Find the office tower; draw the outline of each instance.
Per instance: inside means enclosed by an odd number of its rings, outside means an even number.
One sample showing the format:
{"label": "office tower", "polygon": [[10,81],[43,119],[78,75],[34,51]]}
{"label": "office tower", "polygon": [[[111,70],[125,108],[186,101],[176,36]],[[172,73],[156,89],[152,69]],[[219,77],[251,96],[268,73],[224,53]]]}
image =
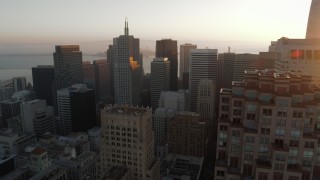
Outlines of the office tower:
{"label": "office tower", "polygon": [[55,133],[55,124],[54,111],[52,107],[48,107],[45,100],[41,100],[37,99],[32,101],[24,102],[20,105],[21,107],[21,119],[23,127],[23,131],[26,133],[34,133],[38,135],[41,135],[47,132],[54,133]]}
{"label": "office tower", "polygon": [[96,90],[95,89],[96,84],[95,81],[95,68],[93,64],[89,61],[84,61],[86,62],[82,62],[83,78],[83,83],[87,85],[88,88]]}
{"label": "office tower", "polygon": [[259,70],[269,69],[273,69],[277,68],[275,67],[275,63],[280,60],[281,56],[281,54],[277,52],[259,52]]}
{"label": "office tower", "polygon": [[170,91],[164,92],[166,91],[161,92],[161,94],[159,100],[159,107],[162,108],[169,109],[173,109],[178,112],[181,111],[186,111],[187,109],[187,95],[185,92],[185,91],[180,90],[176,92]]}
{"label": "office tower", "polygon": [[247,54],[249,53],[241,54],[237,54],[228,52],[228,53],[219,54],[219,62],[221,62],[222,70],[221,85],[222,83],[223,87],[231,88],[232,84],[232,81],[239,81],[243,79],[245,69],[250,70],[254,70],[259,68],[259,55],[255,54]]}
{"label": "office tower", "polygon": [[250,54],[246,53],[244,54],[236,54],[235,64],[234,69],[234,81],[239,81],[243,80],[245,72],[243,71],[248,70],[254,70],[259,68],[259,55],[257,54]]}
{"label": "office tower", "polygon": [[215,168],[215,179],[226,179],[238,178],[248,176],[254,179],[305,179],[310,180],[315,177],[320,177],[318,165],[320,163],[318,151],[319,144],[317,136],[320,128],[319,121],[315,120],[319,111],[318,96],[320,89],[312,85],[311,76],[303,75],[299,73],[287,72],[272,70],[255,71],[246,71],[244,81],[234,83],[231,89],[222,89],[220,92],[220,101],[217,146]]}
{"label": "office tower", "polygon": [[206,123],[200,120],[200,115],[196,113],[192,112],[183,111],[176,114],[176,115],[172,120],[168,121],[168,135],[169,153],[173,153],[186,155],[193,156],[201,156],[199,157],[205,156],[206,145],[207,141],[205,133],[205,129]]}
{"label": "office tower", "polygon": [[308,22],[306,35],[306,39],[320,38],[320,28],[319,30],[320,24],[320,0],[312,0],[311,7],[310,5],[309,17]]}
{"label": "office tower", "polygon": [[180,45],[180,65],[179,78],[183,78],[183,74],[186,72],[189,72],[189,64],[190,50],[193,49],[197,49],[197,45],[190,44],[186,43],[187,44]]}
{"label": "office tower", "polygon": [[178,82],[177,79],[178,73],[177,75],[178,69],[178,60],[177,45],[177,41],[169,39],[164,39],[160,40],[157,40],[156,43],[156,57],[167,57],[170,62],[170,90],[172,91],[176,91]]}
{"label": "office tower", "polygon": [[130,177],[134,180],[138,179],[145,180],[160,180],[160,163],[155,159],[154,150],[154,134],[152,130],[152,112],[150,108],[144,108],[129,106],[115,105],[113,106],[109,106],[103,109],[101,114],[102,118],[102,135],[100,151],[100,155],[102,162],[102,169],[107,173],[113,166],[125,166],[128,168]]}
{"label": "office tower", "polygon": [[138,105],[140,102],[140,93],[135,92],[140,88],[141,84],[137,85],[137,84],[132,82],[140,82],[142,81],[134,78],[138,77],[142,77],[136,75],[141,67],[138,63],[134,63],[139,61],[140,56],[139,43],[139,39],[133,37],[129,35],[128,24],[126,20],[125,25],[125,34],[113,39],[113,45],[111,50],[109,47],[109,51],[108,55],[113,55],[113,70],[114,82],[115,104],[121,104]]}
{"label": "office tower", "polygon": [[234,81],[234,73],[235,63],[236,55],[237,54],[228,52],[229,53],[225,53],[219,54],[219,61],[221,62],[222,68],[221,86],[225,88],[231,88],[232,86],[232,81]]}
{"label": "office tower", "polygon": [[207,79],[211,80],[217,85],[219,82],[219,72],[220,70],[218,61],[217,56],[217,50],[215,49],[191,49],[190,54],[190,65],[189,80],[190,102],[191,111],[195,112],[197,106],[198,86],[201,79]]}
{"label": "office tower", "polygon": [[168,58],[154,58],[152,62],[151,63],[151,75],[150,84],[151,102],[151,106],[153,109],[154,112],[158,106],[158,103],[160,95],[162,91],[168,91],[170,88],[170,61],[168,61]]}
{"label": "office tower", "polygon": [[304,73],[312,76],[312,80],[314,84],[320,85],[320,76],[319,71],[320,61],[320,39],[289,39],[284,37],[272,42],[269,48],[269,52],[277,52],[281,54],[281,57],[276,61],[275,65],[276,69],[287,71],[296,71]]}
{"label": "office tower", "polygon": [[[111,80],[110,63],[107,62],[107,60],[103,59],[99,60],[92,61],[95,68],[95,77],[96,93],[97,99],[101,100],[110,99],[111,95],[112,97],[112,92],[111,87],[112,89]],[[109,100],[110,103],[114,102],[111,100]]]}
{"label": "office tower", "polygon": [[55,82],[56,90],[66,88],[71,86],[72,85],[76,84],[83,83],[82,59],[82,53],[80,50],[78,45],[58,45],[60,46],[55,46],[55,52],[53,53],[54,61],[54,66]]}
{"label": "office tower", "polygon": [[4,100],[10,99],[14,93],[14,88],[12,87],[0,87],[0,102]]}
{"label": "office tower", "polygon": [[32,68],[33,88],[34,92],[35,90],[36,96],[39,99],[47,100],[46,101],[49,106],[53,106],[55,104],[53,103],[54,97],[54,67],[50,65],[40,65],[36,67],[34,67]]}
{"label": "office tower", "polygon": [[168,121],[175,116],[176,112],[176,110],[175,109],[167,108],[157,108],[154,113],[153,118],[153,129],[155,136],[155,146],[157,149],[157,146],[163,143],[163,141],[167,142],[168,132]]}
{"label": "office tower", "polygon": [[96,125],[96,114],[95,99],[95,95],[94,90],[88,88],[83,84],[77,84],[65,89],[61,89],[57,91],[57,95],[58,113],[59,117],[57,121],[57,126],[59,134],[66,135],[73,131],[76,132],[85,132],[92,128]]}
{"label": "office tower", "polygon": [[201,79],[199,83],[198,89],[197,104],[197,112],[200,116],[200,119],[205,121],[208,122],[208,121],[212,122],[214,117],[215,117],[214,108],[215,110],[215,96],[217,92],[216,87],[213,81],[208,79]]}
{"label": "office tower", "polygon": [[26,83],[27,85],[26,81],[26,77],[16,77],[12,78],[14,90],[16,92],[21,91],[26,89]]}

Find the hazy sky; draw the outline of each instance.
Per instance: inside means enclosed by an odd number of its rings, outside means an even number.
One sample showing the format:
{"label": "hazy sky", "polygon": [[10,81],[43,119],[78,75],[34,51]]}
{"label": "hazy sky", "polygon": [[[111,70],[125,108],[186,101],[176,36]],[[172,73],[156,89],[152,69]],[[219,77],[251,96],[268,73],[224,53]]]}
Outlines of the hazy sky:
{"label": "hazy sky", "polygon": [[291,38],[304,38],[306,30],[308,16],[311,0],[193,0],[72,0],[1,0],[0,11],[0,45],[4,45],[54,43],[86,42],[95,41],[106,41],[123,34],[125,15],[129,20],[130,33],[141,39],[153,40],[165,38],[172,38],[181,41],[228,41],[243,42],[247,42],[263,44],[267,47],[270,41],[275,40],[283,36]]}

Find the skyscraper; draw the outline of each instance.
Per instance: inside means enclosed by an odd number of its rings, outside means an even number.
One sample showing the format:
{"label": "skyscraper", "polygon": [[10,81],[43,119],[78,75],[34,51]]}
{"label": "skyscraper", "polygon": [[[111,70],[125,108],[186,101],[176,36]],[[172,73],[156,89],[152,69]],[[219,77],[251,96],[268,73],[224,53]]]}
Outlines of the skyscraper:
{"label": "skyscraper", "polygon": [[16,77],[12,78],[12,79],[15,92],[21,91],[26,89],[26,77]]}
{"label": "skyscraper", "polygon": [[320,27],[320,0],[312,0],[311,7],[310,5],[309,17],[308,22],[306,35],[306,39],[320,38]]}
{"label": "skyscraper", "polygon": [[187,44],[180,45],[180,65],[179,78],[183,78],[183,73],[185,72],[189,72],[189,64],[190,50],[192,49],[196,49],[197,47],[197,45],[189,44],[185,43]]}
{"label": "skyscraper", "polygon": [[66,135],[73,131],[87,131],[91,128],[93,128],[96,124],[95,98],[94,90],[88,88],[83,84],[77,84],[68,88],[57,90],[57,101],[58,113],[59,117],[57,120],[57,126],[59,134]]}
{"label": "skyscraper", "polygon": [[221,62],[222,68],[222,73],[221,86],[225,88],[231,88],[232,86],[232,81],[234,81],[234,74],[235,68],[234,70],[235,64],[236,55],[237,54],[228,52],[226,53],[219,54],[219,61]]}
{"label": "skyscraper", "polygon": [[41,65],[40,66],[34,67],[32,69],[33,84],[33,88],[36,94],[36,96],[38,99],[42,99],[47,101],[47,103],[49,106],[53,106],[54,104],[54,79],[54,67],[50,65],[45,65],[47,66]]}
{"label": "skyscraper", "polygon": [[154,59],[151,63],[151,76],[150,85],[151,101],[151,105],[153,109],[154,112],[158,106],[159,98],[162,91],[168,91],[170,87],[170,61],[168,61],[168,58],[154,58]]}
{"label": "skyscraper", "polygon": [[[111,80],[110,63],[107,62],[107,60],[101,59],[102,60],[97,60],[93,61],[93,62],[95,69],[95,77],[96,95],[97,99],[101,100],[105,99],[110,98],[112,94],[111,89]],[[112,102],[112,100],[109,101]]]}
{"label": "skyscraper", "polygon": [[82,53],[80,50],[78,45],[62,45],[60,46],[56,46],[55,48],[55,52],[53,53],[54,59],[54,66],[55,80],[56,90],[69,87],[72,85],[77,84],[83,83],[82,57]]}
{"label": "skyscraper", "polygon": [[129,35],[128,23],[126,20],[125,25],[125,34],[113,39],[113,45],[112,49],[108,49],[113,51],[108,53],[109,55],[113,54],[113,66],[114,80],[115,102],[117,104],[127,104],[132,105],[130,104],[138,105],[137,102],[139,102],[140,97],[140,93],[135,92],[142,85],[140,84],[136,88],[137,84],[132,82],[134,81],[137,82],[142,80],[132,79],[135,78],[141,78],[141,72],[139,76],[133,75],[133,71],[135,71],[134,74],[142,67],[137,63],[133,62],[139,62],[139,58],[141,58],[140,54],[139,45],[139,39],[135,38]]}
{"label": "skyscraper", "polygon": [[128,106],[113,105],[115,106],[108,106],[102,110],[102,122],[101,126],[102,130],[102,134],[100,150],[100,155],[102,163],[102,168],[106,173],[115,166],[124,166],[129,169],[130,179],[137,180],[160,180],[160,164],[155,157],[154,152],[154,133],[152,130],[152,113],[150,108],[144,108]]}
{"label": "skyscraper", "polygon": [[243,54],[236,54],[235,58],[234,72],[234,76],[233,80],[235,81],[239,81],[243,80],[245,74],[245,70],[254,70],[259,68],[259,55],[257,54],[252,54],[247,53]]}
{"label": "skyscraper", "polygon": [[218,56],[217,51],[217,49],[191,49],[190,58],[190,69],[189,80],[190,102],[191,108],[190,110],[194,112],[196,111],[197,103],[198,89],[200,80],[203,79],[207,79],[212,80],[215,85],[219,84],[219,70],[220,72],[217,56]]}
{"label": "skyscraper", "polygon": [[177,79],[178,73],[177,75],[178,69],[177,41],[169,39],[163,39],[161,40],[157,40],[156,43],[156,57],[167,57],[170,62],[170,90],[172,91],[176,91],[177,89]]}

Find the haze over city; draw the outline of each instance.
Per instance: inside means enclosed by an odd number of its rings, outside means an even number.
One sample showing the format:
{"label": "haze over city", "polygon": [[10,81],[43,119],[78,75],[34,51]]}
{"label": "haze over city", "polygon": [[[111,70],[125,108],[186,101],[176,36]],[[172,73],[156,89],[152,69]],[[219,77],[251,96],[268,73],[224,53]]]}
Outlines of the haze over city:
{"label": "haze over city", "polygon": [[100,0],[92,2],[82,0],[56,1],[47,1],[34,0],[30,1],[3,1],[0,7],[0,54],[51,53],[54,44],[80,44],[84,53],[91,53],[104,52],[112,39],[123,32],[123,21],[126,16],[129,20],[130,33],[141,39],[141,49],[148,48],[153,50],[155,45],[154,40],[164,38],[176,38],[181,44],[185,42],[197,43],[199,47],[218,48],[220,52],[226,52],[229,45],[234,52],[257,52],[266,50],[271,40],[276,40],[284,36],[291,38],[304,38],[310,4],[310,1],[300,0],[295,1],[285,0],[271,0],[267,1],[261,0],[244,0],[240,1],[226,0],[184,1],[180,0],[174,1],[148,1],[144,0],[134,1],[127,0],[115,1],[106,1]]}

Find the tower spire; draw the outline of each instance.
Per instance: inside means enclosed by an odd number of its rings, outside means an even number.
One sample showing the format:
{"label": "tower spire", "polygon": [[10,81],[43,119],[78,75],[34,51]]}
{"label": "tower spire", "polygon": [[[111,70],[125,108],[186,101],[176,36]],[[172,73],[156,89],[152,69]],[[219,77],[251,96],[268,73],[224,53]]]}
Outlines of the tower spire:
{"label": "tower spire", "polygon": [[125,18],[125,35],[127,35],[128,37],[129,33],[128,23],[128,19],[126,16]]}

